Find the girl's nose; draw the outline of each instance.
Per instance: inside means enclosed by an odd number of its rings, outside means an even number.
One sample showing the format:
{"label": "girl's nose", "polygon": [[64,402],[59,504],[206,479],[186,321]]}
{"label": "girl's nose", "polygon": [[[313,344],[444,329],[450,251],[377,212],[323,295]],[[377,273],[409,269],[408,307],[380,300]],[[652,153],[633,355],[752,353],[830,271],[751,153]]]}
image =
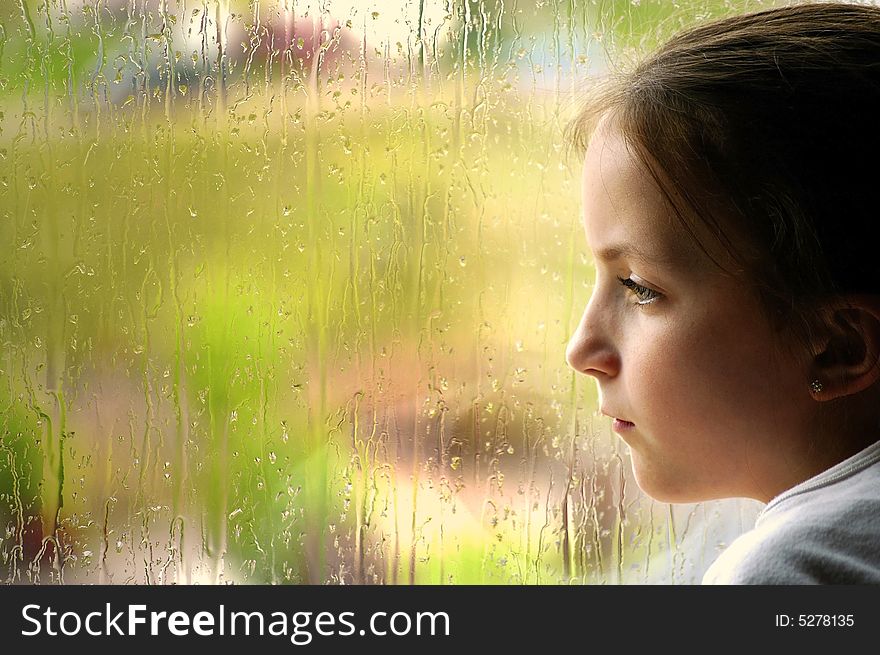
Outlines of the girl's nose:
{"label": "girl's nose", "polygon": [[566,351],[566,361],[575,371],[599,378],[616,376],[620,370],[620,357],[609,334],[609,328],[603,327],[597,319],[595,308],[591,308],[592,302],[586,309],[577,329],[570,339]]}

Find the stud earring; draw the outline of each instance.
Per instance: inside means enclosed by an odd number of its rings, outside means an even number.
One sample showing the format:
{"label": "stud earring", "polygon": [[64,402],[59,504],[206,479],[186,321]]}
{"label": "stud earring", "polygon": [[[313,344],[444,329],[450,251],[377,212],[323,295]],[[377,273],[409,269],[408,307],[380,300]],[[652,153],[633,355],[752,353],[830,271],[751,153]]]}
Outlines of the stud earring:
{"label": "stud earring", "polygon": [[820,393],[824,388],[820,380],[816,379],[810,383],[810,388],[812,392],[816,393]]}

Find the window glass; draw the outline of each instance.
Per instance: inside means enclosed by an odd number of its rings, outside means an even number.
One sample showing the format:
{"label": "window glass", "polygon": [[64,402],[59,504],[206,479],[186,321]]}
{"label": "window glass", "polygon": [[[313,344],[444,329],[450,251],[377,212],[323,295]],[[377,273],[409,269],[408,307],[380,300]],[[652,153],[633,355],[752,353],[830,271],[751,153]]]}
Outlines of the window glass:
{"label": "window glass", "polygon": [[0,7],[0,503],[0,574],[7,582],[195,583],[547,583],[696,582],[720,550],[755,519],[756,503],[735,500],[677,507],[651,502],[636,488],[625,448],[598,412],[595,384],[566,366],[565,347],[589,295],[593,273],[580,222],[580,164],[565,157],[561,134],[589,80],[695,20],[769,6],[771,2],[501,0],[18,0]]}

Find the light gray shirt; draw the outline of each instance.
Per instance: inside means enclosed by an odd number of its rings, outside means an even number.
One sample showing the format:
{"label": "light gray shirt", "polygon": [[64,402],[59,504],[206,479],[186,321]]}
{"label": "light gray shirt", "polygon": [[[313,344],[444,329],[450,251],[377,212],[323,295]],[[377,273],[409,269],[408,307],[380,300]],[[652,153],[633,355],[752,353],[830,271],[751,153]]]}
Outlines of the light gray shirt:
{"label": "light gray shirt", "polygon": [[773,498],[760,513],[753,529],[734,540],[705,573],[702,584],[880,584],[880,440],[847,459]]}

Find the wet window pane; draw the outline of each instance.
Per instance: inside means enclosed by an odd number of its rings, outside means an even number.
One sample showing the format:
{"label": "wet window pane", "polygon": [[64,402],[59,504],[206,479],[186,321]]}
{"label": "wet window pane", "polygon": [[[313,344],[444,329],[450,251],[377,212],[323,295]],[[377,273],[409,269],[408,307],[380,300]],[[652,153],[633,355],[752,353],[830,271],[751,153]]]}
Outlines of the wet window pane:
{"label": "wet window pane", "polygon": [[696,20],[762,6],[759,2],[395,0],[381,2],[272,0],[23,0],[0,7],[0,574],[7,582],[204,583],[551,583],[696,582],[726,542],[752,523],[757,504],[731,501],[674,507],[650,501],[634,485],[627,450],[598,413],[595,385],[566,366],[565,346],[589,294],[593,274],[579,217],[580,166],[562,152],[562,131],[587,81],[606,70],[609,51],[625,56]]}

